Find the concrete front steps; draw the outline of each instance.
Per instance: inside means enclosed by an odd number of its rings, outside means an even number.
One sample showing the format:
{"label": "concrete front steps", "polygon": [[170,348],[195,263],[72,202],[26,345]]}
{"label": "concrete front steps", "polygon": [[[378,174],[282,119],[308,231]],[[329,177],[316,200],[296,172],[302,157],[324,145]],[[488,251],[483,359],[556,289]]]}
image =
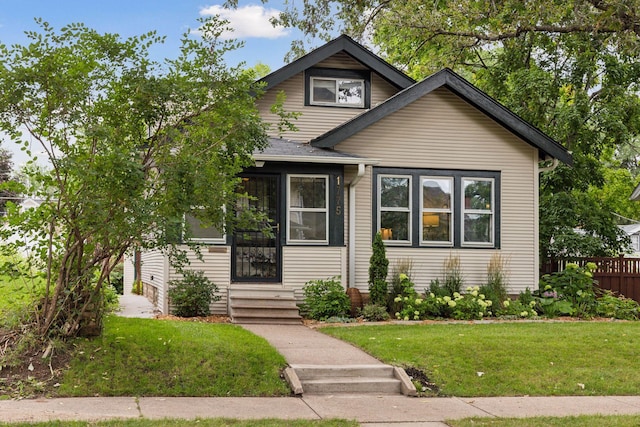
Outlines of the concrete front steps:
{"label": "concrete front steps", "polygon": [[296,301],[292,290],[288,290],[281,287],[255,286],[250,287],[244,286],[240,288],[230,288],[229,293],[229,312],[233,323],[248,324],[281,324],[300,325],[302,321]]}
{"label": "concrete front steps", "polygon": [[294,394],[300,395],[338,394],[367,394],[390,395],[403,394],[409,396],[417,396],[415,387],[408,376],[402,368],[382,364],[368,365],[314,365],[294,364],[285,370],[285,377]]}

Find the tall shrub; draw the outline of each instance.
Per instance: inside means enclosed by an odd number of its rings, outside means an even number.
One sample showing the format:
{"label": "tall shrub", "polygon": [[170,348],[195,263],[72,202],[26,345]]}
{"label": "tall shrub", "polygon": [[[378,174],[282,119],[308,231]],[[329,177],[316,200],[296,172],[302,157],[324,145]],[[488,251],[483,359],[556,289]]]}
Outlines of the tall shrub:
{"label": "tall shrub", "polygon": [[168,292],[172,307],[172,313],[177,316],[182,317],[189,317],[206,316],[210,314],[210,303],[220,300],[220,296],[216,294],[218,287],[204,275],[202,271],[183,270],[183,279],[169,281],[169,291]]}
{"label": "tall shrub", "polygon": [[369,285],[370,303],[386,307],[387,303],[388,286],[386,280],[388,272],[388,266],[389,262],[386,256],[386,252],[383,240],[381,235],[379,232],[375,235],[372,247],[372,254],[370,258],[369,275]]}

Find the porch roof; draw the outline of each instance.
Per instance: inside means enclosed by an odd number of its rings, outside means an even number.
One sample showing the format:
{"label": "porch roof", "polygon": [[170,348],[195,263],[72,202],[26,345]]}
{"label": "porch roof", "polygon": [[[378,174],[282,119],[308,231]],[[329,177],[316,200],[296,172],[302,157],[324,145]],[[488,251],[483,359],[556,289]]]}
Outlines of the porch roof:
{"label": "porch roof", "polygon": [[370,165],[378,163],[378,160],[342,152],[333,149],[318,147],[314,147],[307,143],[280,138],[269,138],[269,145],[261,151],[254,152],[253,156],[256,161],[285,162],[302,163],[324,163],[349,165],[364,164]]}

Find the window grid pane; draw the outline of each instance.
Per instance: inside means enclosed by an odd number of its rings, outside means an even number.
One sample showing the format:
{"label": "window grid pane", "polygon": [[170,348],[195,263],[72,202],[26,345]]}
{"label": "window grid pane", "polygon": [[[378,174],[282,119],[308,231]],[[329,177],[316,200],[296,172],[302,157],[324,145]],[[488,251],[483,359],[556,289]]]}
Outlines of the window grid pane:
{"label": "window grid pane", "polygon": [[289,214],[287,235],[289,241],[311,242],[324,243],[328,242],[328,211],[327,207],[328,189],[328,177],[324,176],[289,176]]}
{"label": "window grid pane", "polygon": [[422,177],[422,214],[421,218],[422,232],[422,241],[443,245],[453,245],[452,232],[452,215],[453,179],[448,177]]}
{"label": "window grid pane", "polygon": [[402,176],[380,176],[379,181],[379,197],[380,203],[379,218],[380,230],[382,238],[387,241],[411,242],[411,181],[410,177]]}
{"label": "window grid pane", "polygon": [[312,77],[310,81],[311,87],[311,103],[321,105],[337,105],[349,107],[364,107],[365,91],[365,84],[364,80],[354,79],[320,78]]}
{"label": "window grid pane", "polygon": [[494,214],[493,210],[494,202],[494,183],[493,179],[477,179],[465,178],[463,181],[463,207],[464,208],[462,238],[464,243],[487,245],[493,244],[494,236]]}

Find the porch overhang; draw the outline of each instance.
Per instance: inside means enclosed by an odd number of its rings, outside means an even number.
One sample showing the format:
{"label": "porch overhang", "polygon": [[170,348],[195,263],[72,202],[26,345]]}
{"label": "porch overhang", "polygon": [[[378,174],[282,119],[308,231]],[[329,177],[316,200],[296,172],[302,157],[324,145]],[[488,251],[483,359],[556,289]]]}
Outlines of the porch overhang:
{"label": "porch overhang", "polygon": [[270,138],[268,147],[258,152],[254,152],[253,156],[256,162],[277,162],[300,163],[330,164],[353,165],[374,165],[379,163],[378,159],[367,158],[342,152],[332,149],[318,147],[314,147],[307,143],[279,138]]}

